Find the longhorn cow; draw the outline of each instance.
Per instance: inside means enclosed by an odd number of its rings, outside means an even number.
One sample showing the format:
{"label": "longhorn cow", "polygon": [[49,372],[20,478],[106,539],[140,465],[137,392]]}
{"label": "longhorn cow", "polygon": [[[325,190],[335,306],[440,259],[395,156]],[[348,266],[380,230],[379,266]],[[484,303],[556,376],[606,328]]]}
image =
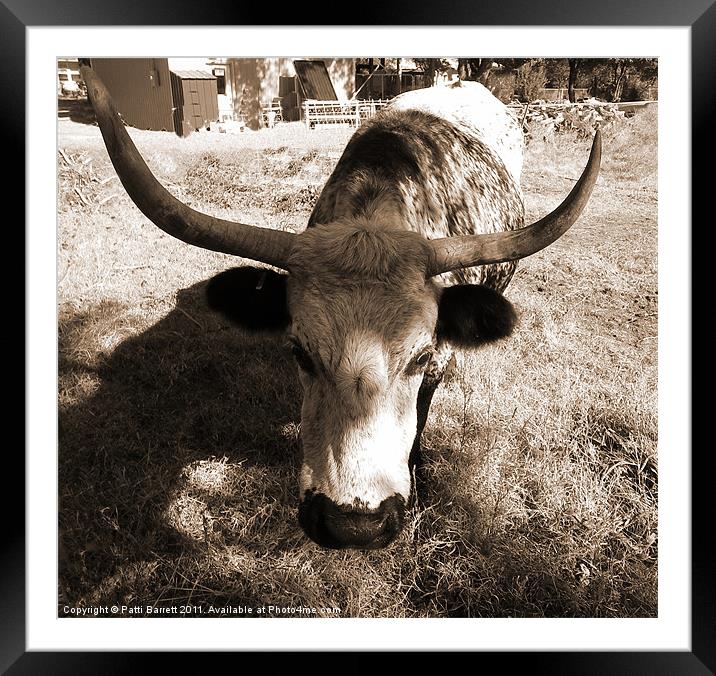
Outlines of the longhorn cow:
{"label": "longhorn cow", "polygon": [[305,231],[298,234],[227,221],[195,211],[173,197],[157,182],[131,141],[104,85],[89,66],[81,69],[109,155],[128,194],[145,215],[165,232],[190,244],[268,264],[289,274],[253,267],[234,268],[215,276],[206,287],[209,306],[246,330],[287,331],[304,393],[301,416],[302,466],[300,471],[298,519],[308,537],[326,548],[384,548],[399,535],[412,488],[412,473],[433,394],[441,381],[455,347],[471,349],[511,334],[517,313],[502,293],[511,279],[517,261],[550,245],[574,223],[586,205],[599,170],[602,141],[596,132],[587,166],[572,191],[552,213],[526,227],[520,182],[523,139],[521,129],[504,106],[477,82],[406,92],[354,133],[316,202]]}

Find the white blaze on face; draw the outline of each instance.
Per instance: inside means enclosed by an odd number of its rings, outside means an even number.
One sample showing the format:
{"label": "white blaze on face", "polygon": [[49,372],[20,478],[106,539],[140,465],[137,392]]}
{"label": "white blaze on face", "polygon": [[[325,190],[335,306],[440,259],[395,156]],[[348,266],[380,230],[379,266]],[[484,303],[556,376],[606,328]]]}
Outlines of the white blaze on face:
{"label": "white blaze on face", "polygon": [[431,252],[426,240],[416,232],[386,229],[364,219],[349,220],[311,227],[297,236],[289,262],[290,274],[287,290],[293,343],[299,347],[299,373],[304,392],[301,427],[301,436],[304,459],[299,481],[302,501],[309,490],[324,495],[335,504],[362,509],[375,509],[386,499],[399,494],[407,501],[412,486],[408,460],[417,429],[417,398],[423,372],[412,366],[416,353],[431,347],[437,319],[438,289],[425,275]]}
{"label": "white blaze on face", "polygon": [[304,399],[302,414],[302,433],[304,461],[300,476],[301,498],[310,490],[325,495],[336,504],[371,509],[378,507],[382,501],[396,494],[408,500],[411,484],[408,460],[417,426],[416,401],[422,375],[408,376],[393,372],[390,355],[377,335],[367,331],[356,331],[348,336],[335,360],[336,366],[314,375],[303,375]]}

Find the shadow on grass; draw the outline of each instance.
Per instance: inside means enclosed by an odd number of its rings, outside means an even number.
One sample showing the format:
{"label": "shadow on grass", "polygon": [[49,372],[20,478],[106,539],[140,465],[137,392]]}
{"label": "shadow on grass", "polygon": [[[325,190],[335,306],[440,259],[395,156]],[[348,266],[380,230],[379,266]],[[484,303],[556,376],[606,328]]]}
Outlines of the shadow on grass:
{"label": "shadow on grass", "polygon": [[[132,583],[107,580],[128,564],[174,558],[187,550],[230,544],[230,530],[241,531],[243,547],[260,548],[263,542],[293,547],[302,538],[296,521],[298,444],[297,435],[301,396],[293,365],[283,352],[280,338],[250,337],[230,327],[206,308],[203,282],[178,292],[176,308],[153,326],[137,333],[142,319],[117,302],[103,302],[87,311],[61,310],[59,324],[59,481],[60,605],[108,601],[106,585],[129,589]],[[257,521],[255,515],[266,513],[268,499],[274,515]],[[222,467],[231,469],[231,477],[220,476]],[[199,505],[207,509],[193,514],[190,507]],[[207,525],[207,514],[219,515]],[[201,477],[212,479],[201,485]]]}
{"label": "shadow on grass", "polygon": [[[179,291],[173,311],[148,328],[140,310],[109,300],[84,310],[61,309],[59,325],[59,608],[116,604],[170,605],[177,603],[260,606],[279,598],[284,605],[337,606],[345,617],[409,616],[438,617],[552,617],[653,616],[656,612],[656,541],[647,540],[653,525],[642,496],[652,493],[650,484],[626,471],[593,523],[562,514],[543,493],[566,482],[564,476],[538,478],[532,469],[533,457],[515,449],[500,467],[488,439],[495,431],[467,419],[472,431],[460,442],[460,430],[427,438],[428,486],[423,507],[411,514],[404,532],[390,549],[372,552],[323,550],[307,541],[296,522],[301,389],[281,337],[249,336],[232,328],[205,307],[203,282]],[[567,466],[585,471],[583,487],[593,486],[607,470],[614,479],[629,447],[599,445],[610,452],[603,465],[567,457]],[[590,439],[600,439],[606,426],[616,435],[616,422],[602,414],[589,422]]]}
{"label": "shadow on grass", "polygon": [[68,118],[75,122],[91,125],[96,125],[96,117],[93,109],[86,97],[78,98],[69,98],[58,97],[58,118]]}

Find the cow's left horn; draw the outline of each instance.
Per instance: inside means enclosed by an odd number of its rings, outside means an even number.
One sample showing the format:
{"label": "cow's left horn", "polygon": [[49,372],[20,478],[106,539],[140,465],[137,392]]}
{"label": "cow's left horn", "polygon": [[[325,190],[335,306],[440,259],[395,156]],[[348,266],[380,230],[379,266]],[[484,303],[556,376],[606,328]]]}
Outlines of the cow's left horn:
{"label": "cow's left horn", "polygon": [[601,132],[597,130],[594,138],[589,160],[579,180],[564,201],[552,212],[535,223],[517,230],[477,235],[458,236],[438,239],[429,241],[433,252],[431,264],[428,270],[428,277],[461,268],[517,260],[533,254],[551,244],[567,231],[580,215],[589,198],[599,171],[601,156]]}
{"label": "cow's left horn", "polygon": [[106,87],[91,68],[83,65],[80,70],[111,160],[120,179],[130,197],[143,213],[160,228],[169,234],[190,244],[203,248],[244,257],[286,269],[295,236],[292,232],[278,231],[230,221],[211,216],[192,209],[171,195],[156,179],[142,158],[125,129]]}

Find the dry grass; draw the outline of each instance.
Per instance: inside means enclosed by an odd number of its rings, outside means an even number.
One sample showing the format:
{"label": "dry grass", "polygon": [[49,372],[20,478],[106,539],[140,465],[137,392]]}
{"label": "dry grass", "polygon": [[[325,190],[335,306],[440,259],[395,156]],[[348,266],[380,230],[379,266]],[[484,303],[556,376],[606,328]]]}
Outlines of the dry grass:
{"label": "dry grass", "polygon": [[[250,338],[237,333],[203,307],[202,281],[238,261],[173,241],[145,220],[119,187],[95,127],[60,122],[58,166],[60,592],[58,605],[193,605],[195,615],[226,604],[316,608],[316,614],[366,617],[485,616],[655,616],[657,612],[657,443],[656,118],[648,111],[620,127],[605,129],[603,172],[581,221],[554,246],[522,262],[508,292],[522,316],[514,338],[460,358],[462,369],[436,395],[425,436],[427,488],[426,502],[412,511],[402,536],[389,550],[366,553],[322,550],[305,539],[296,522],[300,389],[280,339]],[[290,230],[303,228],[316,195],[348,138],[346,131],[308,133],[301,125],[287,124],[270,131],[237,135],[197,134],[184,141],[166,133],[132,132],[150,166],[174,193],[197,208],[232,218]],[[529,143],[523,180],[529,218],[553,208],[570,189],[586,158],[589,143],[572,135]]]}

